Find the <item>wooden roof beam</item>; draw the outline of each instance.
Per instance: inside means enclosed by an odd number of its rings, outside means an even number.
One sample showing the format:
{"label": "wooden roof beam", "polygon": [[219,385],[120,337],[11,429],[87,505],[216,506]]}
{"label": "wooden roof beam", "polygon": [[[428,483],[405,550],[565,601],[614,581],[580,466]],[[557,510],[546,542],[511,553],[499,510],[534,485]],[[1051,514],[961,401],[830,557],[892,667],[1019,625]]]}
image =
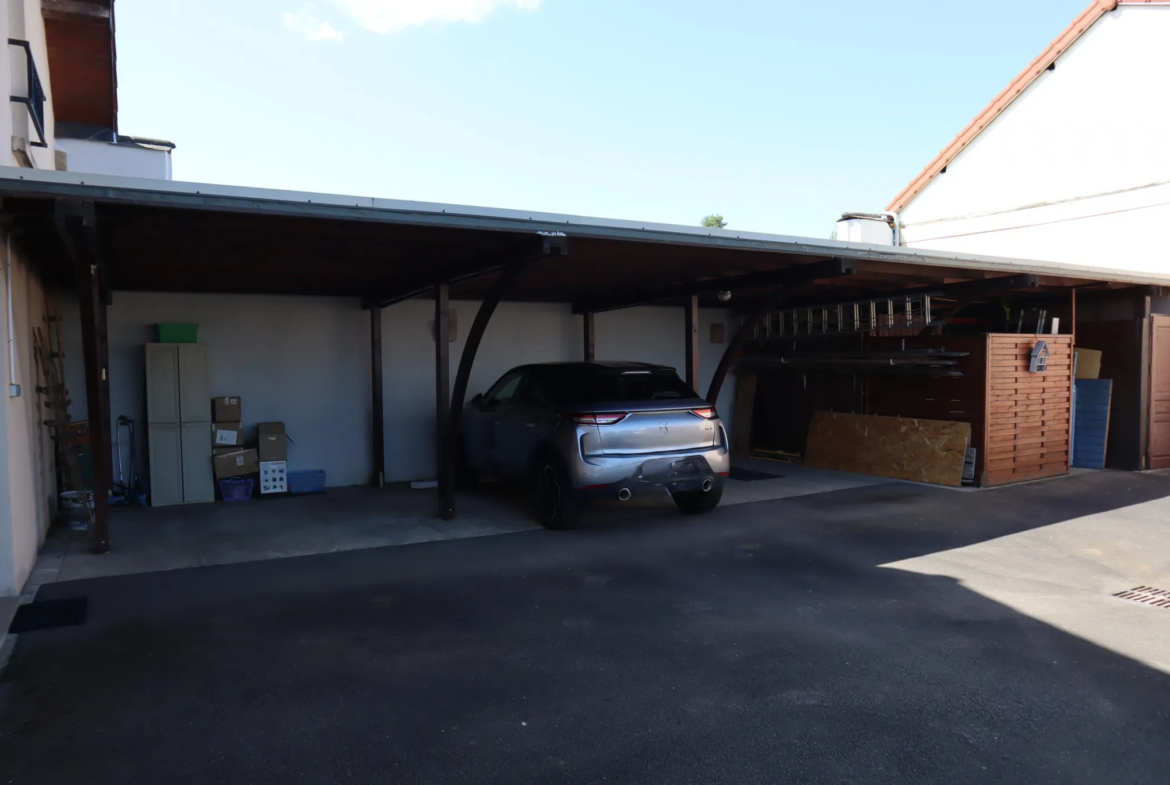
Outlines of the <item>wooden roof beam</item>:
{"label": "wooden roof beam", "polygon": [[856,269],[855,262],[839,259],[831,259],[818,262],[792,265],[783,268],[749,273],[728,277],[707,279],[655,289],[642,290],[621,298],[573,303],[573,314],[595,313],[643,305],[713,292],[796,286],[820,280],[853,275]]}
{"label": "wooden roof beam", "polygon": [[411,278],[374,296],[363,298],[362,308],[382,308],[416,297],[431,290],[440,283],[455,284],[500,271],[520,258],[530,258],[538,260],[568,255],[567,237],[539,235],[534,242],[526,237],[525,249],[513,252],[504,250],[489,257],[482,257],[448,268]]}

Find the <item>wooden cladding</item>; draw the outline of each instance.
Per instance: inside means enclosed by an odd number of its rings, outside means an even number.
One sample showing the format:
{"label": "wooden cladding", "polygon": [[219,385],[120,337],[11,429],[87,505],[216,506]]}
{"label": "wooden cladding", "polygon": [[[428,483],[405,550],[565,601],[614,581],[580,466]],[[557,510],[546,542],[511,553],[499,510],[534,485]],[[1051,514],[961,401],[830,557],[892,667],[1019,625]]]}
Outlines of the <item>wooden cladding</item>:
{"label": "wooden cladding", "polygon": [[[987,336],[987,409],[983,471],[983,485],[990,486],[1067,474],[1069,469],[1072,374],[1072,337],[1067,335],[1039,335],[992,334]],[[1032,350],[1040,340],[1046,341],[1049,349],[1047,370],[1040,373],[1028,372]]]}

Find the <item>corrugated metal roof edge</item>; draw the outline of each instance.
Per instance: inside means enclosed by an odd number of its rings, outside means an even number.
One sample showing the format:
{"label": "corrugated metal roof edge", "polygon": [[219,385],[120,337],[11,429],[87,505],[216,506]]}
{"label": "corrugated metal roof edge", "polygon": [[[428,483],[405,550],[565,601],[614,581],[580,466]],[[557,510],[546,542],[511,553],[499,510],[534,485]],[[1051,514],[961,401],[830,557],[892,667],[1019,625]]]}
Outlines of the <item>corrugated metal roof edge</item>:
{"label": "corrugated metal roof edge", "polygon": [[1095,23],[1105,14],[1122,5],[1170,5],[1170,0],[1094,0],[1083,12],[987,106],[890,202],[886,209],[891,212],[900,212],[947,166],[968,146],[1050,66]]}
{"label": "corrugated metal roof edge", "polygon": [[781,235],[506,209],[184,182],[7,167],[0,167],[0,196],[76,199],[145,206],[388,223],[499,231],[562,232],[570,236],[657,243],[705,246],[811,256],[923,265],[1142,284],[1170,285],[1170,274],[1112,270],[1090,266],[873,245]]}

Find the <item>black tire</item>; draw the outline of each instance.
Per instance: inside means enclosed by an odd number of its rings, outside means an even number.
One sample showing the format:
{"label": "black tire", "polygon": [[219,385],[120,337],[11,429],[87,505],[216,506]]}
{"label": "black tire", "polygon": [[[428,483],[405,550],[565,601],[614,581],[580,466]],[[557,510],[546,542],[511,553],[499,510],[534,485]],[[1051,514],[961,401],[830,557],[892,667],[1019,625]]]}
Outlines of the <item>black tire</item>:
{"label": "black tire", "polygon": [[538,458],[534,466],[533,481],[536,512],[538,522],[547,529],[557,530],[571,528],[578,521],[580,501],[562,461],[553,455],[545,455]]}
{"label": "black tire", "polygon": [[688,514],[703,514],[713,511],[720,503],[723,491],[722,485],[717,485],[708,492],[698,491],[676,492],[672,496],[676,504],[681,511]]}
{"label": "black tire", "polygon": [[466,446],[461,440],[457,458],[456,473],[456,485],[459,490],[464,491],[474,491],[478,487],[480,479],[480,475],[471,464],[467,454]]}

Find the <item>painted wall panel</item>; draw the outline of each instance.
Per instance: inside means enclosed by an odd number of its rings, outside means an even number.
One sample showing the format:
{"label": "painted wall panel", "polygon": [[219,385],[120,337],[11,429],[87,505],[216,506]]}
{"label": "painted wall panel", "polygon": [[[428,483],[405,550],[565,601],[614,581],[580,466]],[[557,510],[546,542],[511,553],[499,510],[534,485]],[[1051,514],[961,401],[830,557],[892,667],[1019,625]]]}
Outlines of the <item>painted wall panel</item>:
{"label": "painted wall panel", "polygon": [[[330,486],[362,484],[370,480],[372,465],[369,316],[355,299],[116,292],[109,312],[112,419],[124,414],[145,424],[143,345],[154,339],[153,324],[163,321],[199,323],[199,342],[210,347],[210,396],[241,395],[246,430],[263,421],[285,421],[290,438],[289,469],[325,469]],[[433,478],[435,471],[434,343],[432,338],[433,304],[428,300],[412,300],[383,310],[385,425],[388,482]],[[503,302],[489,326],[471,375],[469,396],[484,390],[509,368],[523,363],[581,360],[582,317],[572,315],[569,305]],[[681,369],[684,362],[684,309],[648,307],[597,315],[597,357],[657,362]],[[66,335],[67,375],[74,419],[86,418],[78,303],[68,292],[61,305]],[[722,321],[729,336],[734,330],[729,312],[701,311],[700,352],[702,388],[706,388],[726,344],[710,344],[710,324]],[[457,336],[451,347],[451,382],[479,302],[456,301]],[[722,390],[720,411],[729,423],[735,390],[733,376]]]}
{"label": "painted wall panel", "polygon": [[1107,14],[1057,60],[1055,69],[1042,75],[902,211],[903,237],[911,247],[1083,264],[1128,271],[1164,272],[1170,268],[1170,248],[1165,241],[1163,228],[1170,223],[1170,145],[1170,115],[1165,101],[1152,98],[1163,94],[1170,69],[1170,5],[1123,6]]}

